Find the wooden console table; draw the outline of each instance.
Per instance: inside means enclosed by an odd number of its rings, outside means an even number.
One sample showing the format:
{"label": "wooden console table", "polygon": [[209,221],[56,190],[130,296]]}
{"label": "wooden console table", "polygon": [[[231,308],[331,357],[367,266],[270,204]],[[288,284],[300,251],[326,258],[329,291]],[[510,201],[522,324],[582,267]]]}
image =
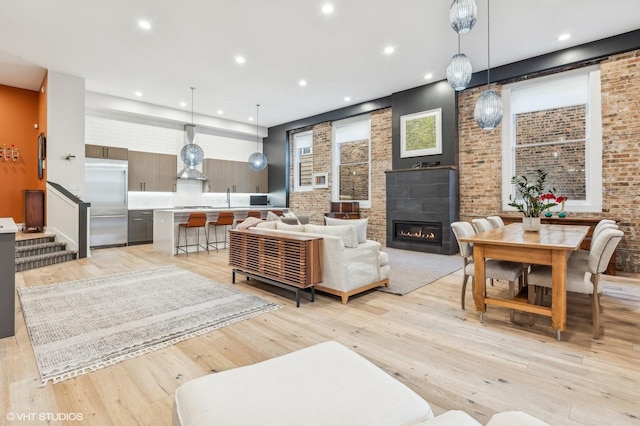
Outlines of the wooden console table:
{"label": "wooden console table", "polygon": [[[541,217],[541,224],[562,225],[572,225],[589,226],[589,230],[585,238],[580,245],[580,249],[589,251],[591,243],[591,237],[595,227],[602,218],[574,217],[569,216],[562,218],[555,216],[550,217]],[[607,267],[606,272],[609,275],[616,275],[616,271],[615,267],[616,261],[616,253],[614,252]],[[512,223],[522,223],[522,216],[516,216],[510,215],[508,216],[500,216],[506,225]]]}
{"label": "wooden console table", "polygon": [[229,265],[233,267],[232,283],[235,283],[235,274],[237,273],[283,288],[294,291],[296,295],[296,307],[300,305],[300,291],[309,288],[311,292],[311,301],[315,300],[315,292],[314,285],[322,282],[322,238],[299,236],[283,233],[266,232],[259,229],[251,228],[242,230],[230,230],[229,249]]}

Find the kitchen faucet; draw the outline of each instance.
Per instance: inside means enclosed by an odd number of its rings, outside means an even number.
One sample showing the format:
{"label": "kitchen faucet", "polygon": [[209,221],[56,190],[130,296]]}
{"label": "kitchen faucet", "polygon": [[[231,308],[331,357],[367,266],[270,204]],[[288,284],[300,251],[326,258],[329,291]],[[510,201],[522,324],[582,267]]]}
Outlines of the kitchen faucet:
{"label": "kitchen faucet", "polygon": [[230,207],[230,188],[227,188],[226,197],[226,199],[227,203],[229,209]]}

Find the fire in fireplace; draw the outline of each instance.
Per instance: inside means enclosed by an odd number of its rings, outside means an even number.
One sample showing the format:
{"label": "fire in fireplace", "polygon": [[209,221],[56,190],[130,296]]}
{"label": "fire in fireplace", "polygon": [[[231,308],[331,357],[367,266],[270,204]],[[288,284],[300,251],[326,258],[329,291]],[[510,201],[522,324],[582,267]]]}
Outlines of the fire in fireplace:
{"label": "fire in fireplace", "polygon": [[440,245],[442,244],[442,223],[430,222],[397,221],[396,221],[393,221],[394,235],[394,240],[400,241],[415,242],[427,244]]}

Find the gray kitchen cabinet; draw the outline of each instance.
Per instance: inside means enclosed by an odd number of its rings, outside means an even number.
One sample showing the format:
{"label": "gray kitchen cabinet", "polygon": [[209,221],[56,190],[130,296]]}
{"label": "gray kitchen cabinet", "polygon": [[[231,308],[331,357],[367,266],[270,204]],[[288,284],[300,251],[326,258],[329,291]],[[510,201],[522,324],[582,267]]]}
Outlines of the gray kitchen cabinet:
{"label": "gray kitchen cabinet", "polygon": [[268,192],[268,181],[267,168],[258,172],[252,170],[246,162],[212,159],[205,159],[203,163],[203,173],[209,177],[208,186],[208,192],[226,192],[228,188],[232,193],[264,193]]}
{"label": "gray kitchen cabinet", "polygon": [[128,148],[121,148],[98,145],[85,144],[85,157],[92,158],[101,158],[121,160],[128,160]]}
{"label": "gray kitchen cabinet", "polygon": [[128,215],[128,245],[135,244],[149,243],[153,242],[153,210],[129,210]]}
{"label": "gray kitchen cabinet", "polygon": [[177,166],[177,155],[162,154],[134,151],[129,151],[128,186],[129,191],[141,191],[172,192],[176,192]]}

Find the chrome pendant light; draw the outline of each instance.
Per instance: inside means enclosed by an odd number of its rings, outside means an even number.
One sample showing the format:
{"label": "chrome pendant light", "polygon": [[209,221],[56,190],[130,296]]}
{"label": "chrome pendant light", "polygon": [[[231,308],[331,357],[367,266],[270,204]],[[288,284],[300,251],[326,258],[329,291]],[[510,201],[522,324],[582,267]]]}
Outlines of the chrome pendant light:
{"label": "chrome pendant light", "polygon": [[267,165],[268,161],[266,156],[262,153],[258,151],[259,147],[259,133],[258,116],[258,112],[260,105],[256,103],[256,139],[257,149],[254,153],[250,155],[248,161],[250,168],[255,171],[259,171],[264,169]]}
{"label": "chrome pendant light", "polygon": [[449,11],[449,17],[452,28],[459,34],[467,34],[473,27],[477,20],[477,8],[475,0],[454,0]]}
{"label": "chrome pendant light", "polygon": [[194,109],[193,105],[194,93],[195,88],[191,86],[192,104],[192,123],[184,125],[185,139],[185,144],[180,152],[180,156],[186,167],[176,176],[180,179],[185,179],[206,181],[209,178],[195,168],[202,163],[204,157],[204,153],[201,147],[195,143],[196,134],[194,120]]}
{"label": "chrome pendant light", "polygon": [[458,34],[458,54],[453,56],[446,70],[447,80],[450,86],[454,88],[454,90],[459,91],[464,90],[468,85],[472,76],[472,67],[468,58],[462,53],[460,53],[460,37]]}
{"label": "chrome pendant light", "polygon": [[474,111],[474,118],[482,130],[493,130],[499,125],[503,117],[503,106],[501,96],[494,90],[490,89],[490,57],[489,14],[489,6],[490,0],[487,0],[487,8],[488,12],[487,23],[488,45],[487,76],[488,81],[487,88],[481,95],[477,101]]}

